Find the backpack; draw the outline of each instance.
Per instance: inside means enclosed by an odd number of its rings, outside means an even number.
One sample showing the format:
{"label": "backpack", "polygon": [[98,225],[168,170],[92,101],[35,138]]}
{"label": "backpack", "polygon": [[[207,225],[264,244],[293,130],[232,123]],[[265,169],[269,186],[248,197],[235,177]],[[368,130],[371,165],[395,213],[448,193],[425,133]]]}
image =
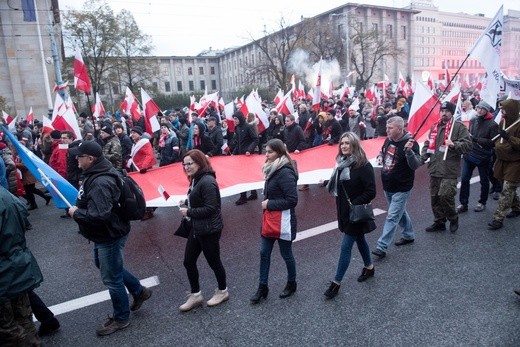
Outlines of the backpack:
{"label": "backpack", "polygon": [[93,181],[97,176],[106,175],[116,178],[117,185],[120,190],[119,206],[121,211],[122,217],[125,220],[141,220],[144,216],[146,209],[146,202],[143,191],[137,183],[131,177],[126,175],[126,170],[125,170],[122,177],[116,173],[112,172],[105,172],[96,174],[89,178],[89,181]]}

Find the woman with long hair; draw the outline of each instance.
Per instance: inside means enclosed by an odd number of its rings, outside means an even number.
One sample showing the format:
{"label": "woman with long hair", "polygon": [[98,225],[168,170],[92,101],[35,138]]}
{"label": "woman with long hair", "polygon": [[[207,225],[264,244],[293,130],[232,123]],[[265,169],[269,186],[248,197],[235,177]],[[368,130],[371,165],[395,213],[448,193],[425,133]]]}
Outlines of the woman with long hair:
{"label": "woman with long hair", "polygon": [[220,238],[223,227],[221,211],[221,197],[214,170],[204,153],[199,150],[195,149],[187,152],[184,157],[182,165],[190,183],[187,199],[179,202],[181,216],[190,220],[191,226],[185,249],[184,262],[190,284],[191,291],[186,302],[178,308],[181,312],[186,312],[203,304],[199,281],[199,274],[196,263],[199,256],[202,252],[209,265],[214,272],[219,286],[212,298],[207,301],[207,306],[215,306],[229,299],[226,281],[226,273],[220,257]]}
{"label": "woman with long hair", "polygon": [[338,222],[338,228],[344,234],[336,274],[334,279],[324,294],[330,300],[337,295],[342,280],[349,266],[353,244],[356,243],[362,257],[364,264],[361,275],[357,278],[360,283],[375,275],[375,271],[372,261],[368,244],[364,235],[376,229],[375,221],[352,223],[349,218],[350,205],[369,204],[376,195],[376,187],[374,171],[372,166],[368,160],[357,135],[351,132],[346,132],[340,137],[338,153],[336,157],[336,165],[329,181],[325,182],[328,190],[336,199]]}
{"label": "woman with long hair", "polygon": [[275,242],[278,241],[281,255],[286,264],[288,274],[286,287],[278,297],[285,298],[290,296],[297,290],[295,261],[292,251],[292,243],[296,236],[296,222],[295,208],[298,202],[297,183],[297,174],[292,164],[291,158],[283,142],[278,139],[270,139],[266,145],[266,160],[262,168],[265,181],[264,190],[264,199],[261,204],[263,211],[263,218],[260,249],[260,267],[259,286],[257,292],[250,298],[251,304],[258,304],[262,298],[266,298],[268,294],[268,280],[271,254]]}

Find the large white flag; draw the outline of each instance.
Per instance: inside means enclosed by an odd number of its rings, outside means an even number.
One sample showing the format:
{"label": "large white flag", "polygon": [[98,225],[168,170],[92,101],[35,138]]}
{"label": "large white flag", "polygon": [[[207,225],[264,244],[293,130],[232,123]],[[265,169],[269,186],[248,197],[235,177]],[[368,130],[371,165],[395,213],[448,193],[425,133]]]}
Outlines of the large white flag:
{"label": "large white flag", "polygon": [[502,84],[501,85],[501,93],[505,95],[508,95],[508,99],[509,98],[517,100],[520,100],[520,80],[516,80],[510,79],[504,75],[502,73],[501,80]]}
{"label": "large white flag", "polygon": [[468,53],[470,57],[479,61],[484,67],[486,71],[486,77],[485,77],[480,95],[483,100],[492,106],[496,105],[497,97],[500,85],[500,63],[503,27],[503,6],[501,6],[499,10],[484,32],[476,42],[472,49]]}

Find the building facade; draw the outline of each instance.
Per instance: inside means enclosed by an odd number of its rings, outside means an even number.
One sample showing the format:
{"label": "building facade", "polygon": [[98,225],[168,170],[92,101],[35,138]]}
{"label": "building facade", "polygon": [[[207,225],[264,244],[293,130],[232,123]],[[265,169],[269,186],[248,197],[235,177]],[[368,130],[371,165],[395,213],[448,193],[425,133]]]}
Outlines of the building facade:
{"label": "building facade", "polygon": [[[47,114],[53,103],[52,90],[56,83],[53,54],[50,37],[51,28],[55,34],[57,59],[61,62],[62,56],[60,33],[60,21],[58,1],[35,0],[36,11],[34,13],[36,21],[24,21],[21,0],[15,1],[0,1],[0,95],[5,98],[11,110],[12,115],[27,116],[32,106],[34,115]],[[48,12],[44,10],[47,5],[51,6]]]}

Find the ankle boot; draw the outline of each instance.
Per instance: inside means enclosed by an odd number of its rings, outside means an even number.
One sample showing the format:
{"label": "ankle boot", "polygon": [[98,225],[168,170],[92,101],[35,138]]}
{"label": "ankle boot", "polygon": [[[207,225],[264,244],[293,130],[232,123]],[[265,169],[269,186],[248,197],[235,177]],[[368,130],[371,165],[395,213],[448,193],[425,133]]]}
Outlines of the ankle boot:
{"label": "ankle boot", "polygon": [[285,298],[290,296],[295,292],[297,288],[297,284],[296,281],[288,281],[283,291],[279,296],[281,298]]}
{"label": "ankle boot", "polygon": [[331,299],[335,297],[337,295],[340,288],[340,284],[336,283],[337,282],[332,281],[329,287],[324,294],[325,295],[327,299]]}
{"label": "ankle boot", "polygon": [[257,291],[250,299],[251,304],[255,304],[259,303],[262,298],[266,298],[268,294],[268,286],[263,284],[260,284]]}

